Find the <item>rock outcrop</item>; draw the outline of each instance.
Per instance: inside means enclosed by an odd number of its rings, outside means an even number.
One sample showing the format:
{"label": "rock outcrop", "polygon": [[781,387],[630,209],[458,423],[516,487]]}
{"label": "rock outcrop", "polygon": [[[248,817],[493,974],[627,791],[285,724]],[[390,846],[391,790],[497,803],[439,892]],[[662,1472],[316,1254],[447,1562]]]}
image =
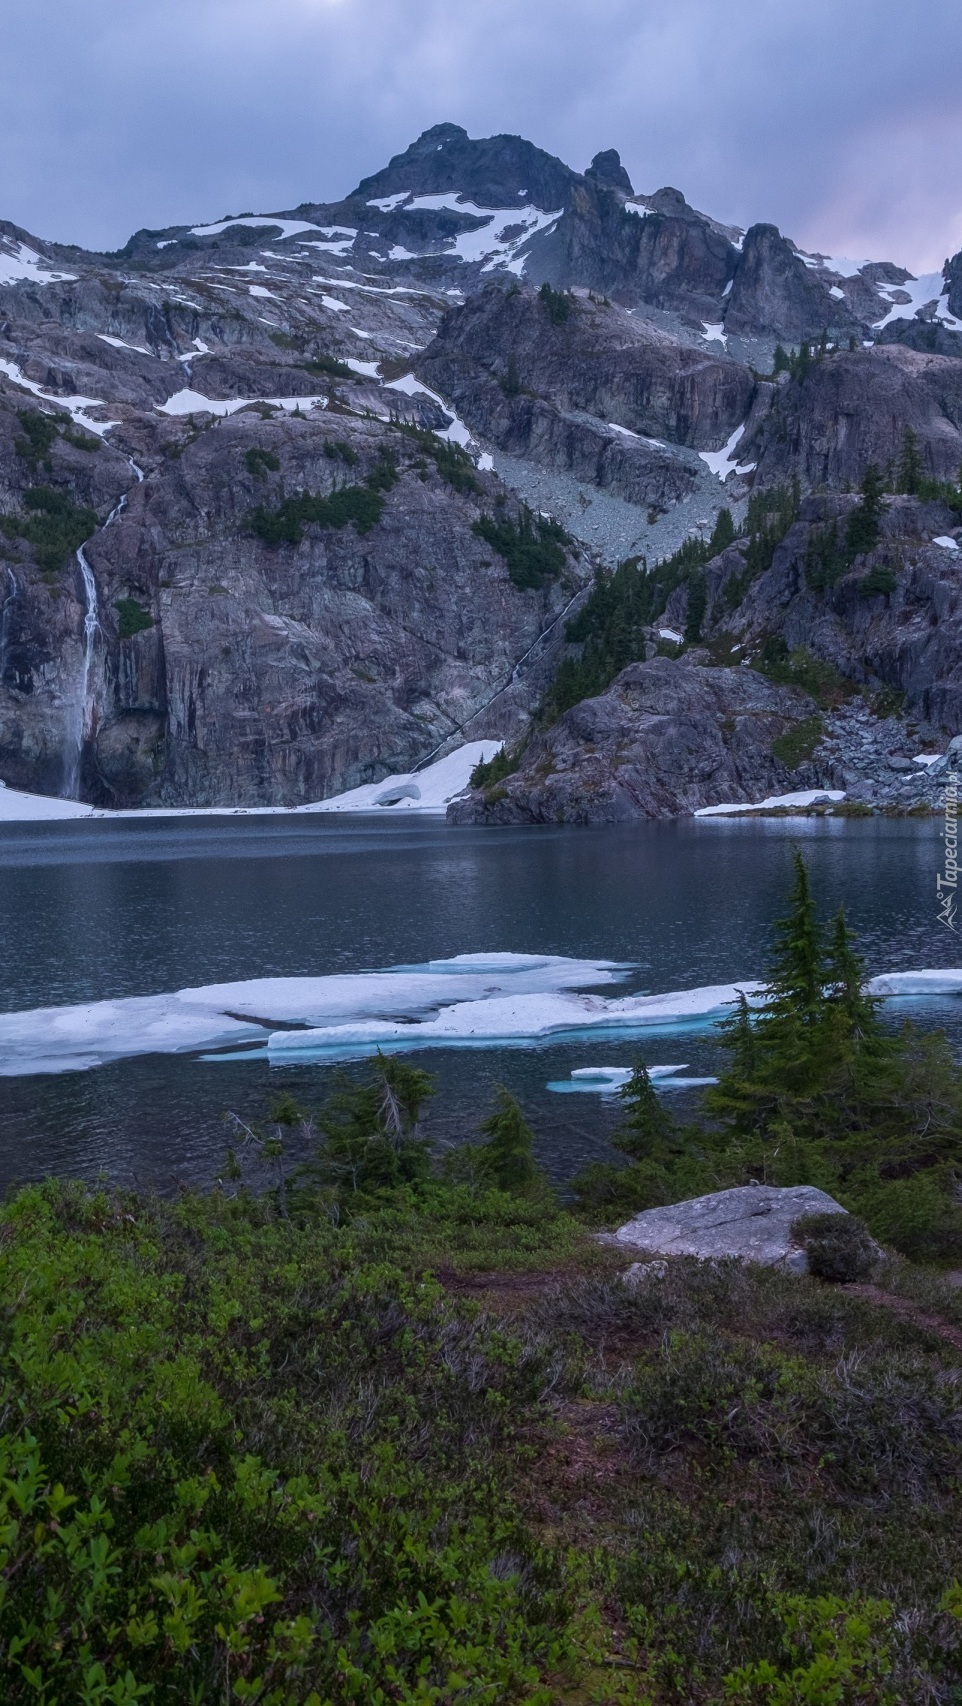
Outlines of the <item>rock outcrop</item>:
{"label": "rock outcrop", "polygon": [[455,404],[473,428],[495,442],[520,448],[530,441],[539,402],[561,412],[579,411],[638,435],[697,449],[718,449],[746,418],[755,387],[747,367],[692,341],[685,341],[615,306],[583,296],[545,299],[537,290],[490,285],[445,317],[417,370]]}
{"label": "rock outcrop", "polygon": [[658,657],[625,668],[604,694],[581,702],[528,744],[519,770],[494,787],[473,791],[448,809],[450,823],[611,823],[686,815],[704,806],[728,802],[749,802],[787,790],[793,778],[787,766],[773,754],[772,744],[816,711],[810,697],[796,689],[776,686],[753,670],[713,668],[690,653],[681,662]]}
{"label": "rock outcrop", "polygon": [[792,380],[785,374],[776,384],[761,388],[769,392],[768,407],[748,429],[738,454],[756,465],[757,483],[770,486],[797,476],[805,486],[839,490],[858,486],[871,463],[881,470],[897,467],[908,428],[915,436],[923,474],[938,479],[956,478],[962,459],[962,362],[947,356],[925,354],[897,343],[870,350],[840,351],[813,362],[805,376]]}
{"label": "rock outcrop", "polygon": [[807,1274],[809,1265],[805,1250],[793,1239],[792,1226],[802,1217],[814,1214],[846,1214],[845,1210],[826,1193],[812,1186],[778,1187],[751,1185],[722,1191],[639,1214],[617,1230],[613,1239],[628,1250],[642,1250],[654,1256],[684,1255],[706,1260],[738,1259],[799,1274]]}
{"label": "rock outcrop", "polygon": [[824,332],[835,337],[855,332],[859,323],[842,298],[832,296],[832,286],[807,265],[791,243],[772,225],[759,223],[746,232],[724,316],[725,332],[757,337],[766,335],[797,343],[805,339],[816,339]]}

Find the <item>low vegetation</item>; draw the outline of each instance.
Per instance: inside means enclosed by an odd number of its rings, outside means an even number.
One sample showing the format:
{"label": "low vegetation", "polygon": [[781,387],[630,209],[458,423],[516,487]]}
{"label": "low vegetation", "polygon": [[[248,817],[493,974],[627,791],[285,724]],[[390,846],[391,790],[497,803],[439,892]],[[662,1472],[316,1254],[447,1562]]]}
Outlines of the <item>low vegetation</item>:
{"label": "low vegetation", "polygon": [[[382,518],[385,494],[398,480],[395,460],[383,452],[368,474],[363,484],[337,487],[327,496],[305,493],[283,499],[276,507],[260,506],[252,512],[249,524],[252,532],[266,544],[273,547],[283,544],[299,545],[302,541],[305,526],[311,523],[325,529],[340,529],[352,524],[361,536],[372,531]],[[334,456],[341,454],[338,441],[329,441]]]}
{"label": "low vegetation", "polygon": [[47,485],[29,487],[22,495],[27,514],[0,517],[0,529],[8,538],[22,540],[32,546],[36,560],[45,573],[52,576],[64,566],[77,550],[94,532],[98,524],[96,512],[90,508],[76,505],[67,495]]}
{"label": "low vegetation", "polygon": [[101,440],[76,428],[69,418],[50,414],[36,410],[18,411],[17,417],[22,435],[16,439],[14,447],[18,456],[36,469],[42,465],[48,472],[52,467],[50,451],[58,436],[75,448],[90,453],[98,452],[101,446]]}
{"label": "low vegetation", "polygon": [[117,614],[118,636],[121,640],[131,638],[153,626],[153,619],[148,610],[143,607],[138,600],[132,597],[126,597],[116,602],[115,607]]}
{"label": "low vegetation", "polygon": [[[0,1209],[3,1359],[0,1363],[0,1669],[4,1701],[165,1706],[341,1706],[955,1706],[962,1683],[962,1295],[899,1255],[880,1256],[859,1219],[817,1215],[795,1225],[813,1277],[680,1258],[629,1288],[620,1254],[595,1241],[547,1183],[519,1104],[502,1087],[475,1140],[433,1154],[420,1123],[432,1080],[402,1055],[351,1070],[313,1117],[282,1096],[263,1129],[241,1123],[217,1191],[172,1199],[53,1181],[23,1189]],[[791,910],[775,946],[772,1004],[755,1019],[741,1006],[726,1027],[730,1064],[697,1131],[676,1126],[640,1068],[622,1101],[620,1190],[637,1201],[747,1176],[828,1183],[876,1234],[928,1260],[959,1260],[962,1091],[942,1041],[883,1031],[841,921],[823,937],[799,866]]]}
{"label": "low vegetation", "polygon": [[[689,539],[669,558],[649,569],[643,558],[626,559],[612,574],[598,574],[593,589],[577,614],[566,626],[565,640],[582,647],[581,656],[562,659],[542,707],[542,718],[549,723],[579,701],[602,692],[624,667],[644,656],[649,627],[663,611],[675,588],[696,578],[707,562],[734,541],[734,528],[730,511],[722,509],[709,540]],[[705,604],[699,613],[696,600],[690,611],[689,629],[699,627]]]}
{"label": "low vegetation", "polygon": [[564,529],[555,521],[543,516],[536,516],[524,505],[515,520],[503,509],[493,516],[483,515],[473,524],[472,531],[494,549],[505,561],[512,582],[521,590],[539,590],[547,580],[557,578],[565,569],[566,551],[571,542]]}

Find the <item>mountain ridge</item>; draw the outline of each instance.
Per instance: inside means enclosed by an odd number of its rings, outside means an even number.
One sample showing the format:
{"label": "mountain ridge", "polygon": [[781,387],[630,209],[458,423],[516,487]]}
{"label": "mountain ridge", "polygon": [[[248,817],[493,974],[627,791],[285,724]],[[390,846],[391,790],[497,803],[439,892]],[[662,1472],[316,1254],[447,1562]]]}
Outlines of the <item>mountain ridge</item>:
{"label": "mountain ridge", "polygon": [[922,478],[948,481],[962,454],[962,254],[921,280],[891,261],[850,263],[802,251],[768,223],[740,231],[692,208],[677,188],[638,194],[612,148],[579,173],[520,136],[471,139],[459,125],[435,125],[340,201],[136,233],[111,256],[47,242],[0,222],[0,779],[55,794],[76,785],[92,803],[293,803],[367,782],[464,737],[524,738],[567,643],[558,616],[624,556],[654,562],[706,534],[724,505],[740,520],[753,489],[792,480],[837,492],[858,484],[870,463],[895,465],[909,431]]}

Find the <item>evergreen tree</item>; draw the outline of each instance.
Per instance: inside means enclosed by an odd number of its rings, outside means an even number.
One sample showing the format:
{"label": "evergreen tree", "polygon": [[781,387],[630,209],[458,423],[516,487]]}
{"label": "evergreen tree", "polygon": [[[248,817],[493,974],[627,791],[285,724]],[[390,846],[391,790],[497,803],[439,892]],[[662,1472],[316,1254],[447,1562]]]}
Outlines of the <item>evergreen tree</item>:
{"label": "evergreen tree", "polygon": [[924,475],[917,437],[910,427],[906,427],[903,436],[897,476],[897,490],[908,495],[918,495]]}
{"label": "evergreen tree", "polygon": [[870,464],[867,468],[861,484],[861,496],[859,504],[852,512],[847,525],[846,540],[849,550],[853,556],[873,551],[878,542],[884,487],[881,474],[875,465]]}
{"label": "evergreen tree", "polygon": [[736,535],[733,519],[729,508],[725,507],[719,511],[709,543],[710,556],[714,557],[726,549],[734,542]]}
{"label": "evergreen tree", "polygon": [[497,1189],[513,1195],[525,1196],[545,1187],[546,1180],[533,1155],[533,1134],[518,1103],[504,1085],[498,1085],[496,1091],[496,1107],[482,1127],[488,1141],[477,1151],[485,1178]]}
{"label": "evergreen tree", "polygon": [[657,1159],[670,1141],[674,1132],[673,1122],[653,1086],[646,1066],[640,1062],[634,1066],[631,1078],[618,1093],[624,1110],[623,1118],[611,1139],[612,1145],[635,1161]]}
{"label": "evergreen tree", "polygon": [[775,347],[771,377],[774,377],[783,372],[790,372],[792,368],[792,361],[782,345],[778,343]]}
{"label": "evergreen tree", "polygon": [[302,1172],[301,1179],[319,1187],[338,1203],[425,1182],[430,1172],[430,1150],[418,1127],[423,1103],[435,1092],[432,1076],[397,1056],[378,1055],[367,1079],[359,1085],[342,1076],[318,1118],[321,1137],[314,1160]]}

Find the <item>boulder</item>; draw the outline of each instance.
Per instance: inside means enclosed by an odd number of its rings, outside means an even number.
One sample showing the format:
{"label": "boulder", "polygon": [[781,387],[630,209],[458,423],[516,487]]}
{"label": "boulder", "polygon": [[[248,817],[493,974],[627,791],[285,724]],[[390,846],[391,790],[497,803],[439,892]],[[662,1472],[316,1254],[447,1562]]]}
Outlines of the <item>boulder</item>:
{"label": "boulder", "polygon": [[614,1240],[628,1248],[656,1255],[686,1255],[706,1259],[736,1258],[801,1274],[808,1272],[808,1255],[792,1241],[792,1226],[803,1215],[848,1212],[824,1192],[812,1186],[780,1187],[752,1185],[734,1188],[641,1213],[616,1231]]}

